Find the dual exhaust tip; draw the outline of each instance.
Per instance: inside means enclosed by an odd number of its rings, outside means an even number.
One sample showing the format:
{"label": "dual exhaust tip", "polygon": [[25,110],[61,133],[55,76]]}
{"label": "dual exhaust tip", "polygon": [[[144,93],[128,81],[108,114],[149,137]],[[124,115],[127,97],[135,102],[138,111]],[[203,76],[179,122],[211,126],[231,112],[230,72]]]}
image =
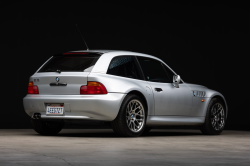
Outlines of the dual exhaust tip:
{"label": "dual exhaust tip", "polygon": [[32,119],[41,119],[41,114],[39,113],[34,113],[34,116],[33,114]]}

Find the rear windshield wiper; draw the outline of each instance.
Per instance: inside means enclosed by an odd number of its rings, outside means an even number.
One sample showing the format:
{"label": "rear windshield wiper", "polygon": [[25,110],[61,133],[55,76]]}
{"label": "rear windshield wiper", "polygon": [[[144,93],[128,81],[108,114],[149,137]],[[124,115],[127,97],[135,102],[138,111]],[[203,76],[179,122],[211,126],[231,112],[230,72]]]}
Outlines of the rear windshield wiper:
{"label": "rear windshield wiper", "polygon": [[50,69],[46,69],[45,72],[56,72],[61,73],[61,71],[57,69],[57,70]]}

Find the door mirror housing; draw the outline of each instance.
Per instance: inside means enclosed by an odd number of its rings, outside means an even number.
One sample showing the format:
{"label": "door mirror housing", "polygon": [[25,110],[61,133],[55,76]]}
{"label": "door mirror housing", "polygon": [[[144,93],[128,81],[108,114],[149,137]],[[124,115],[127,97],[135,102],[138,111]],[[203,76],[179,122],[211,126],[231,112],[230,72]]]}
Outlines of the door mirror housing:
{"label": "door mirror housing", "polygon": [[174,75],[173,78],[173,86],[177,88],[179,88],[179,86],[180,80],[181,80],[179,75]]}

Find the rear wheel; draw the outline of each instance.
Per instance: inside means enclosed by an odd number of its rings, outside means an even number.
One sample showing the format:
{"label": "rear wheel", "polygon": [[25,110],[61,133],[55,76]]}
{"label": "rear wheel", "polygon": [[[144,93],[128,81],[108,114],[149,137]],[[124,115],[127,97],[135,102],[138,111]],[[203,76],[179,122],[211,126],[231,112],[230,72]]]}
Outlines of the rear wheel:
{"label": "rear wheel", "polygon": [[64,122],[62,120],[56,121],[43,121],[40,119],[31,119],[31,123],[34,130],[38,133],[42,135],[55,135],[61,131],[64,125]]}
{"label": "rear wheel", "polygon": [[118,134],[123,136],[134,137],[140,136],[143,132],[145,128],[146,118],[146,113],[145,106],[141,98],[136,95],[132,94],[130,94],[125,97],[118,114],[115,120],[111,122],[112,127],[114,131]]}
{"label": "rear wheel", "polygon": [[214,135],[218,135],[223,131],[225,124],[225,108],[223,103],[220,99],[214,98],[210,101],[206,115],[205,122],[201,127],[201,130],[203,134]]}

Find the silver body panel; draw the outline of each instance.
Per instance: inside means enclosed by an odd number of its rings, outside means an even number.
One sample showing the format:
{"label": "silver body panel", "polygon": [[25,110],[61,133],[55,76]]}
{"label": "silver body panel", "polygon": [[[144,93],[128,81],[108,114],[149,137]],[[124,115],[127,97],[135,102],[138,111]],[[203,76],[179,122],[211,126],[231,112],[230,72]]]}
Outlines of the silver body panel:
{"label": "silver body panel", "polygon": [[[25,110],[28,115],[31,116],[35,113],[41,113],[42,118],[50,118],[50,119],[54,117],[58,119],[78,119],[92,119],[97,120],[112,121],[117,115],[121,104],[126,94],[116,93],[109,93],[106,95],[27,95],[23,101]],[[46,116],[46,103],[64,103],[65,114],[62,116]]]}
{"label": "silver body panel", "polygon": [[156,126],[173,125],[199,125],[203,123],[204,123],[205,117],[198,117],[180,116],[148,116],[147,123],[148,126]]}
{"label": "silver body panel", "polygon": [[[175,88],[171,83],[163,83],[151,82],[149,83],[153,91],[154,95],[155,111],[155,115],[166,116],[172,115],[175,116],[189,116],[192,108],[192,99],[193,95],[189,88],[185,84],[181,84],[180,83],[179,88]],[[158,92],[154,90],[156,88],[160,88],[163,90],[159,92]]]}
{"label": "silver body panel", "polygon": [[[136,91],[142,94],[146,101],[148,110],[147,125],[151,126],[162,125],[199,125],[205,122],[204,121],[208,105],[211,99],[215,96],[219,96],[224,100],[227,112],[227,105],[224,96],[216,91],[212,90],[200,85],[185,83],[179,84],[179,88],[175,88],[171,83],[160,83],[134,79],[106,74],[110,63],[112,59],[117,56],[128,55],[148,57],[160,61],[167,66],[169,66],[161,60],[150,55],[126,51],[93,50],[89,51],[90,52],[99,52],[103,53],[90,72],[63,72],[59,73],[53,72],[36,73],[30,77],[30,81],[33,81],[39,88],[39,95],[27,95],[23,100],[24,108],[27,114],[31,116],[35,113],[41,113],[41,118],[46,119],[87,119],[107,121],[111,121],[115,119],[119,111],[122,102],[127,94],[133,91]],[[100,82],[106,87],[108,94],[104,95],[80,95],[80,86],[87,84],[87,81],[95,81]],[[45,111],[47,103],[63,103],[65,112],[63,116],[47,116]],[[68,86],[60,87],[53,87],[48,84],[55,81],[56,76],[60,78],[60,82],[66,82]],[[193,91],[200,91],[205,92],[205,96],[199,97],[193,95]],[[163,88],[162,92],[156,92],[153,88]],[[176,73],[170,68],[168,69],[172,70],[175,75]],[[206,101],[201,102],[202,98]],[[40,81],[34,81],[38,79]]]}
{"label": "silver body panel", "polygon": [[[44,95],[42,94],[49,95],[54,95],[52,94],[61,95],[75,95],[80,94],[79,88],[81,87],[79,86],[86,85],[87,83],[87,77],[89,73],[90,72],[66,72],[58,73],[50,72],[52,73],[47,72],[45,73],[36,73],[32,76],[30,81],[37,79],[40,80],[33,83],[38,86],[39,90],[39,94]],[[68,83],[66,87],[62,86],[50,86],[50,83],[55,82],[56,82],[55,78],[58,77],[60,78],[60,82],[64,83]]]}

